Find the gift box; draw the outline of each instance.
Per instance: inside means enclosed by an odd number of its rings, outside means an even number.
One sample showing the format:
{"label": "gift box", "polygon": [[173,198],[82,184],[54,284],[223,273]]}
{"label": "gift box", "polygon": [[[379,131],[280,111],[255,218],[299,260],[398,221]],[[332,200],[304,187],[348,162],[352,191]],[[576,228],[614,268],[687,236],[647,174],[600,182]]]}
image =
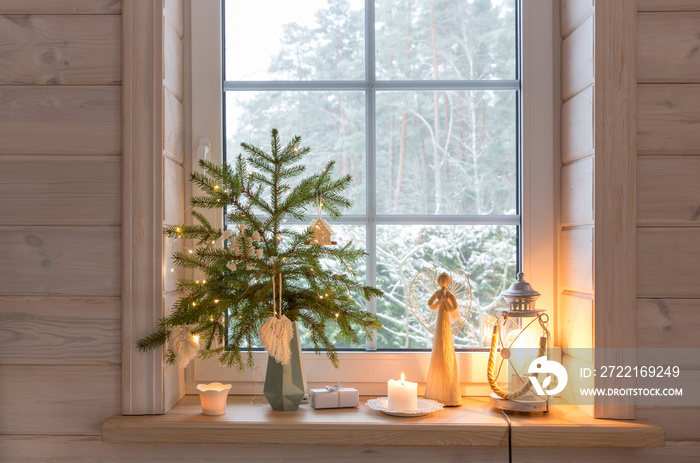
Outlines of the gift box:
{"label": "gift box", "polygon": [[359,407],[359,391],[353,388],[345,388],[340,384],[333,386],[326,386],[325,388],[313,389],[310,390],[310,403],[312,407],[316,409],[336,408]]}

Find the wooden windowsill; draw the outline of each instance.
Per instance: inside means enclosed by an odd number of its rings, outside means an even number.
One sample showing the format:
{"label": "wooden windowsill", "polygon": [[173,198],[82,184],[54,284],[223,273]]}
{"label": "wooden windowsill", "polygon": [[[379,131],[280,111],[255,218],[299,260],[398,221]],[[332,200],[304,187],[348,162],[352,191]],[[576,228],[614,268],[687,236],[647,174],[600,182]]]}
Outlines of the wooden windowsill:
{"label": "wooden windowsill", "polygon": [[[263,397],[256,397],[252,405],[250,396],[229,396],[226,415],[213,417],[202,415],[198,395],[187,395],[166,415],[130,416],[117,415],[107,420],[102,426],[102,441],[114,443],[198,443],[405,446],[508,446],[507,426],[501,413],[491,407],[486,397],[466,397],[461,407],[444,409],[428,416],[408,418],[388,416],[370,409],[364,404],[369,397],[360,397],[360,408],[315,410],[305,403],[297,411],[281,412],[272,410]],[[573,406],[559,405],[546,414],[511,414],[513,446],[530,447],[663,447],[665,440],[663,429],[651,422],[639,420],[628,421],[594,419]]]}

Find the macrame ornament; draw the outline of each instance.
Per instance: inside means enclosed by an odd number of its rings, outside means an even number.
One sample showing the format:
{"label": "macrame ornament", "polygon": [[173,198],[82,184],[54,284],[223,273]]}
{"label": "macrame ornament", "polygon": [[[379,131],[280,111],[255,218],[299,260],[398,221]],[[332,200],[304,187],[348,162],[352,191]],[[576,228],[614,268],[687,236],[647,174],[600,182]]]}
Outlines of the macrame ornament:
{"label": "macrame ornament", "polygon": [[175,326],[171,331],[168,337],[169,348],[174,353],[179,366],[184,367],[195,357],[199,349],[199,340],[191,333],[192,325],[185,325],[183,326]]}
{"label": "macrame ornament", "polygon": [[[247,242],[248,251],[246,256],[251,257],[255,255],[259,258],[261,258],[263,254],[263,249],[255,249],[253,246],[253,242],[260,242],[260,235],[258,231],[253,232],[252,237],[247,237],[244,233],[248,226],[242,224],[238,226],[239,233],[233,237],[233,233],[230,229],[226,229],[223,234],[223,239],[229,239],[231,248],[236,256],[243,257],[242,253],[245,246],[244,243]],[[232,261],[226,266],[233,271],[236,271],[237,266],[235,261]],[[252,270],[253,265],[249,263],[245,266],[247,270]]]}
{"label": "macrame ornament", "polygon": [[[266,351],[279,363],[283,365],[289,364],[291,359],[291,350],[290,346],[293,335],[293,324],[286,316],[282,314],[282,277],[281,273],[273,274],[272,280],[273,290],[273,315],[266,320],[258,330],[258,334],[261,342],[265,347]],[[277,289],[275,280],[278,279],[279,290]]]}
{"label": "macrame ornament", "polygon": [[310,228],[312,233],[312,237],[309,244],[314,245],[335,245],[338,243],[332,240],[333,231],[327,222],[321,218],[323,202],[320,193],[317,197],[318,219],[313,220],[310,225]]}

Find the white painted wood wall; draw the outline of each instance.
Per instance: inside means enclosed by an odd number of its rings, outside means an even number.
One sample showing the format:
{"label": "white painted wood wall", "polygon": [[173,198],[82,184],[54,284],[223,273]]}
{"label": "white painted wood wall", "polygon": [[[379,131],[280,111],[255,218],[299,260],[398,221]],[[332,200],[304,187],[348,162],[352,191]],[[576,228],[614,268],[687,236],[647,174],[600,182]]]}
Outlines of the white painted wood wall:
{"label": "white painted wood wall", "polygon": [[[490,448],[443,449],[277,446],[120,445],[100,443],[100,423],[121,410],[121,135],[121,4],[114,0],[2,0],[0,8],[0,462],[30,462],[239,461],[442,461],[507,462],[506,449]],[[698,248],[697,223],[689,218],[691,208],[697,207],[698,143],[694,143],[694,132],[681,122],[700,111],[700,91],[696,94],[698,70],[688,62],[673,63],[679,74],[658,77],[664,83],[646,84],[640,54],[638,194],[638,241],[665,252],[638,252],[638,283],[637,336],[639,346],[699,345],[695,333],[700,326],[700,297],[692,276],[700,274],[699,259],[684,259],[681,254]],[[665,449],[514,449],[514,461],[620,462],[625,461],[691,461],[700,454],[697,409],[673,413],[663,409],[644,409],[639,414],[665,424],[670,442]],[[584,186],[562,194],[564,224],[581,231],[570,240],[588,242],[591,228],[591,168],[589,139],[582,121],[590,120],[585,81],[568,91],[563,118],[577,119],[572,150],[565,155],[564,183]],[[182,70],[167,59],[164,66],[164,137],[163,172],[167,177],[163,215],[165,223],[178,223],[183,206],[176,186],[183,182]],[[589,323],[591,266],[577,264],[565,273],[574,301],[562,310],[571,323]],[[169,52],[180,57],[183,18],[180,1],[168,1],[163,41]],[[658,12],[647,17],[674,20],[650,46],[673,45],[675,33],[681,34],[690,15]],[[638,1],[641,8],[700,10],[700,1]],[[164,298],[172,299],[173,280],[164,281]],[[665,123],[645,129],[646,115]],[[659,52],[659,58],[669,59],[671,49]],[[662,102],[672,101],[677,111],[670,111]],[[646,45],[641,35],[638,46],[642,55]],[[585,0],[571,0],[570,5],[579,7]],[[647,26],[640,12],[640,30]],[[570,253],[581,253],[580,248],[571,247]]]}

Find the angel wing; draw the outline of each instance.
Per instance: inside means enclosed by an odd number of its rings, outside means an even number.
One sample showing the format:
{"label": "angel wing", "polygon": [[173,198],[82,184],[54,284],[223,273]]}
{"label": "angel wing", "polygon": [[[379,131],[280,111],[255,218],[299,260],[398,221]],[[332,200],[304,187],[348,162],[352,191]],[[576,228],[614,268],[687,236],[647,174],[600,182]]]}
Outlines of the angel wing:
{"label": "angel wing", "polygon": [[[409,306],[415,317],[430,333],[434,333],[437,311],[429,308],[427,303],[431,296],[440,288],[436,281],[440,272],[435,268],[424,268],[414,278],[409,291]],[[456,336],[464,327],[470,311],[472,294],[471,287],[467,274],[459,270],[449,271],[452,282],[448,289],[456,298],[458,305],[456,317],[451,317],[452,335]]]}

